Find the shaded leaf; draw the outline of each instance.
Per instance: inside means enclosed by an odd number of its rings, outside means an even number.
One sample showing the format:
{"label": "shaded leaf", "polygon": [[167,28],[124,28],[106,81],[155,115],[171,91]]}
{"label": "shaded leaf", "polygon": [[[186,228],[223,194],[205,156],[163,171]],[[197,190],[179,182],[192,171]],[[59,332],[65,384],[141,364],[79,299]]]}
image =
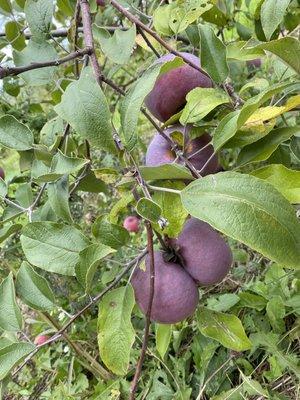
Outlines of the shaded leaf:
{"label": "shaded leaf", "polygon": [[22,361],[25,357],[35,349],[35,347],[33,344],[22,342],[17,343],[13,343],[7,346],[0,349],[0,380],[2,380],[14,367],[16,365]]}
{"label": "shaded leaf", "polygon": [[2,330],[9,331],[18,331],[22,329],[23,322],[21,313],[16,301],[14,282],[12,273],[10,273],[2,282],[0,286],[0,326]]}

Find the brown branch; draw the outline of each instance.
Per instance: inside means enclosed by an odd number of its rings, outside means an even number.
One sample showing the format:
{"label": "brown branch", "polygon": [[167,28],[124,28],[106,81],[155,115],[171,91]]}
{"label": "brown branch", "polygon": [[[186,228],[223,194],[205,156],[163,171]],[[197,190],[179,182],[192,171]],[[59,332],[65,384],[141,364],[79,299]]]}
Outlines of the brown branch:
{"label": "brown branch", "polygon": [[146,221],[147,237],[147,246],[149,257],[150,268],[149,281],[150,288],[149,295],[149,301],[146,314],[146,321],[144,335],[140,357],[137,364],[135,374],[131,386],[130,395],[129,399],[134,400],[138,384],[139,379],[142,371],[142,368],[147,349],[149,337],[151,322],[151,312],[153,303],[155,282],[155,269],[154,260],[153,237],[153,232],[150,221]]}
{"label": "brown branch", "polygon": [[115,278],[113,282],[109,285],[101,292],[98,295],[91,299],[89,303],[79,311],[54,335],[42,344],[37,346],[26,358],[22,364],[16,369],[12,375],[12,377],[16,376],[21,369],[26,365],[41,348],[54,342],[60,338],[63,334],[72,324],[76,320],[87,310],[93,305],[100,301],[103,296],[117,285],[126,274],[134,265],[138,265],[143,258],[144,258],[148,251],[149,250],[145,249],[135,258],[127,264],[122,272]]}
{"label": "brown branch", "polygon": [[[75,52],[78,48],[78,31],[80,20],[80,0],[77,0],[75,8],[74,19],[75,24],[74,29],[74,35],[73,40],[74,50]],[[79,77],[79,64],[77,59],[75,59],[74,68],[75,66],[75,74],[78,79]]]}
{"label": "brown branch", "polygon": [[146,25],[143,23],[115,0],[110,0],[111,5],[120,12],[128,19],[142,29],[148,33],[158,42],[171,53],[183,59],[184,62],[200,72],[210,78],[209,74],[202,70],[199,66],[195,64],[180,53],[167,43],[154,31]]}
{"label": "brown branch", "polygon": [[58,66],[62,64],[83,56],[87,54],[90,54],[91,50],[88,48],[84,48],[86,49],[76,51],[62,58],[55,60],[48,61],[42,62],[37,62],[30,64],[26,66],[16,67],[0,67],[0,79],[2,79],[8,76],[15,76],[28,71],[42,68],[54,66]]}
{"label": "brown branch", "polygon": [[82,18],[85,46],[90,49],[90,57],[96,80],[101,87],[102,83],[102,78],[101,69],[97,59],[94,47],[94,43],[92,29],[92,24],[90,12],[90,8],[89,4],[87,0],[79,0],[80,2]]}
{"label": "brown branch", "polygon": [[147,45],[153,52],[156,56],[158,58],[160,58],[160,54],[158,52],[154,47],[142,29],[138,26],[137,29],[140,34],[146,43]]}

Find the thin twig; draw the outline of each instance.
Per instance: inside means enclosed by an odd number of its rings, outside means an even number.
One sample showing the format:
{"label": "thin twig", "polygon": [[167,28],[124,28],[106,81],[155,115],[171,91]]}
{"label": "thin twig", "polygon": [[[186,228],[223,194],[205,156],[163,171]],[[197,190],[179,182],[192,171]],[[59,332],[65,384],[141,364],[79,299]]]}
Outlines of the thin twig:
{"label": "thin twig", "polygon": [[0,67],[0,79],[2,79],[8,76],[15,76],[28,71],[47,67],[54,66],[58,66],[65,63],[75,59],[91,53],[91,50],[88,48],[84,48],[86,49],[76,51],[62,58],[56,60],[52,60],[43,62],[37,62],[29,64],[29,65],[17,67]]}
{"label": "thin twig", "polygon": [[150,272],[149,277],[149,284],[150,288],[149,293],[149,300],[146,315],[146,321],[142,346],[140,357],[137,364],[135,374],[131,386],[130,395],[129,399],[134,400],[138,384],[139,379],[141,374],[144,360],[147,349],[149,337],[151,322],[151,312],[153,303],[155,282],[155,271],[154,260],[153,237],[153,232],[150,221],[146,221],[147,237],[147,246],[149,257]]}
{"label": "thin twig", "polygon": [[156,56],[158,58],[160,58],[160,54],[158,52],[152,44],[146,35],[140,27],[137,27],[138,32],[140,33],[147,45],[153,52]]}

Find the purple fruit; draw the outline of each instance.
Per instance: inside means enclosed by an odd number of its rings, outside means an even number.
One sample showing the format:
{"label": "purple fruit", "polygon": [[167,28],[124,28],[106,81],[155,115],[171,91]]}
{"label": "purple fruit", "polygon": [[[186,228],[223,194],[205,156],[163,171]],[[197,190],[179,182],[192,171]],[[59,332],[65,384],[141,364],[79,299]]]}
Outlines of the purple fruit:
{"label": "purple fruit", "polygon": [[[169,324],[179,322],[193,314],[197,306],[199,299],[198,289],[194,281],[179,264],[171,262],[164,261],[163,257],[163,253],[158,251],[154,253],[155,282],[154,289],[154,294],[151,313],[151,319],[156,322]],[[144,314],[146,314],[148,307],[150,291],[150,266],[149,255],[146,258],[146,272],[139,268],[136,269],[133,275],[132,280],[136,301]]]}
{"label": "purple fruit", "polygon": [[5,177],[5,173],[3,169],[3,168],[0,167],[0,179],[1,177],[4,181]]}
{"label": "purple fruit", "polygon": [[[175,162],[176,157],[175,153],[172,151],[171,146],[160,134],[156,134],[149,145],[146,154],[146,166],[157,166],[163,164]],[[187,158],[210,142],[211,138],[208,134],[202,134],[204,135],[191,140],[187,140],[184,151],[184,154]],[[208,159],[213,153],[213,146],[209,145],[206,149],[189,158],[189,160],[197,170],[201,170],[201,169]],[[216,154],[201,173],[202,177],[203,176],[219,171],[220,167]],[[169,136],[172,132],[177,131],[184,133],[184,126],[177,124],[165,130],[165,133]],[[187,126],[186,132],[187,136],[192,126]],[[181,162],[176,160],[176,162]]]}
{"label": "purple fruit", "polygon": [[221,235],[208,224],[195,218],[190,218],[185,224],[183,229],[178,238],[177,243],[179,247],[179,252],[182,257],[185,269],[199,285],[208,285],[215,284],[223,280],[227,274],[232,264],[232,254],[230,248]]}
{"label": "purple fruit", "polygon": [[260,68],[262,63],[260,58],[255,59],[246,61],[246,63],[249,69],[250,68]]}
{"label": "purple fruit", "polygon": [[97,5],[101,7],[104,7],[105,5],[105,0],[96,0]]}
{"label": "purple fruit", "polygon": [[[165,73],[158,78],[152,90],[145,99],[145,104],[149,111],[158,119],[163,122],[167,121],[172,116],[182,109],[186,102],[186,96],[188,92],[197,87],[207,88],[212,87],[212,80],[205,75],[189,65],[185,64],[185,65],[171,70]],[[188,53],[182,52],[181,54],[196,65],[200,67],[200,62],[198,57]],[[156,63],[164,63],[171,60],[175,57],[173,54],[167,54],[157,60]]]}

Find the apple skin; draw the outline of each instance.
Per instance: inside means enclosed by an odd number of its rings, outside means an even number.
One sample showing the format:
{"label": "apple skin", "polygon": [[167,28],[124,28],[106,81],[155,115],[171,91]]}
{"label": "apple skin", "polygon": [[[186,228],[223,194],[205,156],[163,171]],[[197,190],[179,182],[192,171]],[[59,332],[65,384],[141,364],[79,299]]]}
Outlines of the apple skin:
{"label": "apple skin", "polygon": [[252,68],[260,68],[262,63],[261,59],[259,58],[255,59],[246,61],[247,67],[251,69]]}
{"label": "apple skin", "polygon": [[3,169],[3,168],[0,167],[0,179],[1,177],[4,181],[5,177],[5,173]]}
{"label": "apple skin", "polygon": [[[186,95],[193,89],[197,87],[209,88],[212,87],[212,80],[205,75],[189,65],[185,64],[185,65],[171,70],[165,73],[158,78],[151,92],[147,96],[145,100],[145,104],[149,111],[159,120],[163,122],[167,121],[172,116],[182,109],[186,102]],[[181,54],[196,65],[200,67],[200,59],[194,55],[183,52]],[[155,63],[164,63],[175,58],[175,56],[170,53],[159,58]]]}
{"label": "apple skin", "polygon": [[[154,294],[151,313],[151,320],[160,323],[165,324],[178,323],[194,313],[199,300],[199,296],[197,287],[194,281],[179,264],[171,262],[164,261],[162,252],[158,251],[154,253],[155,282],[154,289]],[[148,306],[150,293],[150,263],[148,255],[145,262],[146,266],[146,272],[139,268],[136,269],[132,277],[132,285],[134,290],[136,301],[144,314],[146,314]]]}
{"label": "apple skin", "polygon": [[40,335],[36,337],[34,341],[35,346],[36,345],[40,345],[44,344],[47,340],[49,340],[50,337],[47,335]]}
{"label": "apple skin", "polygon": [[[174,162],[176,157],[175,153],[171,149],[170,145],[160,134],[156,134],[153,138],[147,149],[145,162],[146,166],[156,166]],[[201,136],[191,140],[187,140],[187,144],[185,146],[184,155],[187,157],[194,153],[211,141],[210,135],[206,133]],[[189,159],[189,160],[197,170],[201,170],[201,169],[211,155],[212,155],[214,150],[212,144],[202,151]],[[218,172],[220,168],[217,155],[215,155],[201,173],[202,176]],[[177,131],[184,133],[184,127],[179,124],[175,124],[164,131],[169,136],[172,132]],[[186,132],[187,136],[192,126],[187,126]],[[179,160],[175,161],[181,164],[183,163]]]}
{"label": "apple skin", "polygon": [[135,216],[129,216],[127,217],[126,217],[123,223],[123,227],[129,232],[133,232],[136,233],[139,231],[140,224],[140,220]]}
{"label": "apple skin", "polygon": [[208,224],[195,218],[190,218],[185,224],[177,240],[177,245],[179,248],[179,252],[183,260],[185,270],[191,275],[198,285],[205,286],[215,284],[222,281],[229,271],[233,261],[231,249],[221,235]]}

